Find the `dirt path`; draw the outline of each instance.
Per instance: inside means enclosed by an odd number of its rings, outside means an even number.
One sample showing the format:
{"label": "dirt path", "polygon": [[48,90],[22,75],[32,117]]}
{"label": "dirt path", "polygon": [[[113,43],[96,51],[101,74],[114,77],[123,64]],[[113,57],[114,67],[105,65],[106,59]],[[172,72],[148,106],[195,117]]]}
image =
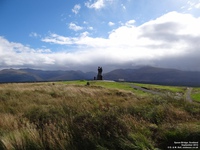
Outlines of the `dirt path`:
{"label": "dirt path", "polygon": [[188,87],[186,93],[186,100],[190,102],[192,102],[191,95],[191,93],[193,89],[194,88]]}
{"label": "dirt path", "polygon": [[[140,90],[144,92],[150,93],[156,95],[162,96],[166,96],[166,94],[159,92],[144,88],[133,84],[130,84],[128,85],[135,89]],[[186,91],[185,98],[187,101],[192,102],[191,95],[191,93],[193,89],[194,88],[188,87]]]}
{"label": "dirt path", "polygon": [[144,88],[141,87],[133,84],[129,84],[132,88],[143,91],[144,92],[150,93],[155,95],[164,96],[166,95],[160,92],[158,92]]}

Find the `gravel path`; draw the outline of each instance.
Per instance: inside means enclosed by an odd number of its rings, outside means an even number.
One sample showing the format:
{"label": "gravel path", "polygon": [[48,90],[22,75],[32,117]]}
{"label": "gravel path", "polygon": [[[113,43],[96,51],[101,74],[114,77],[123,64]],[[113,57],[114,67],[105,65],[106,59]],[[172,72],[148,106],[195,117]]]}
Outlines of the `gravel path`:
{"label": "gravel path", "polygon": [[193,89],[194,88],[188,87],[186,93],[186,100],[190,102],[192,102],[191,95],[191,93]]}
{"label": "gravel path", "polygon": [[164,96],[166,95],[160,92],[158,92],[144,88],[141,87],[133,84],[129,84],[132,88],[143,91],[144,92],[150,93],[155,95]]}
{"label": "gravel path", "polygon": [[[166,94],[159,92],[144,88],[133,84],[129,84],[132,88],[143,91],[144,92],[150,93],[156,95],[162,96],[166,96]],[[193,89],[194,88],[188,87],[186,91],[185,98],[187,101],[192,102],[191,95],[191,93]]]}

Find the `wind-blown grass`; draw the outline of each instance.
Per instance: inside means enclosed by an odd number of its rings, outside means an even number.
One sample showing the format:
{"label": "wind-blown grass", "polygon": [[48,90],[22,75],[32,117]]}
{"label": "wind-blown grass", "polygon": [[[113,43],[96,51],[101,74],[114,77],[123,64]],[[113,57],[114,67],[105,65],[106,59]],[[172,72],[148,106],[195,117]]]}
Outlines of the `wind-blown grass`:
{"label": "wind-blown grass", "polygon": [[44,149],[48,150],[65,149],[80,150],[87,149],[133,149],[139,150],[160,148],[165,150],[167,145],[173,144],[173,140],[189,140],[197,141],[200,137],[200,105],[195,103],[189,103],[183,100],[176,100],[170,97],[152,96],[154,95],[142,96],[122,83],[106,83],[100,82],[96,83],[92,83],[88,86],[86,86],[87,81],[77,81],[73,84],[58,82],[60,83],[36,83],[0,84],[0,149],[10,150],[11,149]]}

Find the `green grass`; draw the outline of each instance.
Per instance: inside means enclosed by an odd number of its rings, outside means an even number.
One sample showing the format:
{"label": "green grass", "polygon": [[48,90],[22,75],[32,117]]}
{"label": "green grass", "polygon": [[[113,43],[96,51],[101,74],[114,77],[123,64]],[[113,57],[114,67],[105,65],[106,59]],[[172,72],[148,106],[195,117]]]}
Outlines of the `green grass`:
{"label": "green grass", "polygon": [[[91,81],[81,80],[78,80],[74,81],[68,81],[64,82],[65,84],[78,85],[86,85],[88,81],[91,84],[89,85],[95,86],[99,86],[107,88],[112,88],[124,90],[129,91],[134,91],[134,89],[128,85],[131,83],[123,82],[116,82],[100,81]],[[166,91],[164,92],[169,91],[174,93],[181,92],[179,93],[184,93],[186,89],[186,87],[169,86],[159,85],[148,84],[132,83],[132,84],[152,90],[159,91]]]}
{"label": "green grass", "polygon": [[93,81],[81,80],[78,80],[74,81],[68,81],[64,82],[64,84],[73,85],[87,85],[87,82],[89,82],[90,86],[99,87],[97,86],[110,89],[117,89],[133,92],[138,94],[143,97],[147,97],[151,94],[138,90],[137,90],[133,88],[129,85],[131,83],[123,82],[117,82],[101,81]]}
{"label": "green grass", "polygon": [[141,87],[143,87],[154,90],[161,91],[167,91],[174,92],[174,93],[178,92],[182,93],[185,92],[186,87],[182,87],[172,86],[159,85],[147,84],[143,84],[138,83],[134,84],[137,85]]}
{"label": "green grass", "polygon": [[74,85],[86,85],[88,81],[86,80],[76,80],[72,81],[69,81],[57,82],[62,84],[65,83],[63,84]]}
{"label": "green grass", "polygon": [[156,149],[154,148],[166,149],[167,145],[173,144],[174,140],[183,141],[188,140],[197,141],[200,137],[200,105],[197,103],[191,103],[184,101],[184,99],[177,100],[170,97],[158,97],[150,94],[147,96],[141,95],[138,91],[131,88],[126,83],[90,81],[90,85],[86,87],[87,81],[66,81],[68,82],[39,83],[0,84],[0,149],[5,150],[19,150],[23,149],[42,150],[62,150],[67,149],[71,150],[103,149],[116,150],[120,149],[131,150]]}
{"label": "green grass", "polygon": [[132,91],[132,89],[129,85],[120,83],[121,82],[117,82],[101,81],[90,81],[82,80],[79,80],[75,81],[69,81],[63,82],[64,84],[75,85],[86,85],[88,81],[90,85],[93,86],[100,86],[106,88],[122,89],[123,90]]}
{"label": "green grass", "polygon": [[200,88],[193,88],[191,95],[192,100],[197,101],[195,102],[200,102]]}

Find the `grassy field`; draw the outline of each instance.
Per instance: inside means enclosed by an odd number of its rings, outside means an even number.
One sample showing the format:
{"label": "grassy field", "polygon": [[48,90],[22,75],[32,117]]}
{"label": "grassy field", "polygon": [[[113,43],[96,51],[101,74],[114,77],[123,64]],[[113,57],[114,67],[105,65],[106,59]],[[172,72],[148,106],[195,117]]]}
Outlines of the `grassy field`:
{"label": "grassy field", "polygon": [[136,85],[147,88],[148,89],[149,89],[161,92],[169,92],[178,93],[176,92],[184,93],[186,89],[186,87],[171,86],[160,85],[146,84],[142,84],[136,83]]}
{"label": "grassy field", "polygon": [[[156,149],[155,148],[165,149],[176,141],[192,141],[197,142],[200,138],[200,105],[197,103],[190,103],[182,99],[177,100],[170,97],[164,97],[140,92],[132,88],[127,83],[107,82],[89,82],[88,86],[86,81],[73,81],[49,83],[29,83],[7,84],[0,84],[0,149],[5,150],[60,150],[64,149],[81,150],[97,149],[98,150],[132,150]],[[166,91],[179,92],[184,92],[184,88],[180,87],[166,87]],[[141,85],[143,86],[165,92],[165,86],[160,87],[148,85]]]}
{"label": "grassy field", "polygon": [[193,90],[191,96],[192,99],[197,102],[200,102],[200,88],[193,88]]}
{"label": "grassy field", "polygon": [[139,90],[137,90],[133,88],[129,85],[131,83],[123,82],[119,82],[105,81],[107,82],[101,81],[91,81],[81,80],[79,81],[70,81],[64,82],[65,84],[72,85],[87,85],[87,83],[88,81],[90,85],[93,86],[97,86],[102,87],[108,89],[115,89],[128,91],[133,92],[139,94],[138,96],[147,97],[149,96],[149,93],[146,93]]}
{"label": "grassy field", "polygon": [[121,82],[117,82],[107,81],[108,82],[100,81],[89,81],[83,80],[79,80],[77,81],[69,81],[63,82],[64,84],[77,85],[87,85],[87,83],[88,81],[90,85],[93,86],[98,86],[106,88],[120,89],[130,91],[134,90],[129,86],[130,85],[119,83]]}

